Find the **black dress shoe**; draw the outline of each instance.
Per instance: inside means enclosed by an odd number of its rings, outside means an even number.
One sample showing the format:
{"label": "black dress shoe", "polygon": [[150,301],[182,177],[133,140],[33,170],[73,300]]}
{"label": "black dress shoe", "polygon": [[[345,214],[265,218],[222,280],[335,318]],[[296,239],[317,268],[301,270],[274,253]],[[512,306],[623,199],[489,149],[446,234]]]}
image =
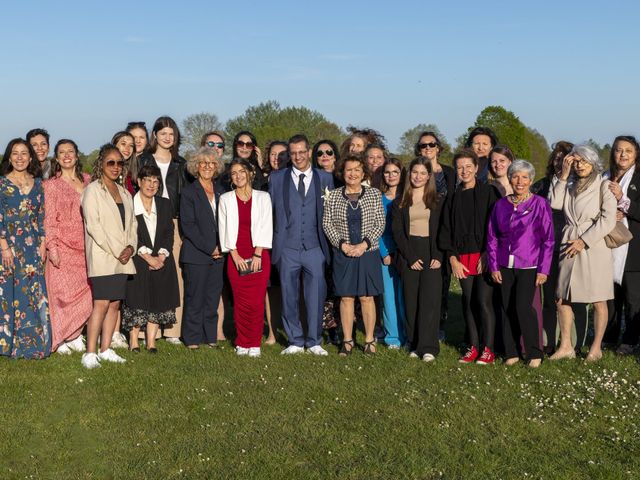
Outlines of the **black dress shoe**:
{"label": "black dress shoe", "polygon": [[147,349],[148,353],[153,354],[157,354],[158,352],[157,348],[153,347]]}

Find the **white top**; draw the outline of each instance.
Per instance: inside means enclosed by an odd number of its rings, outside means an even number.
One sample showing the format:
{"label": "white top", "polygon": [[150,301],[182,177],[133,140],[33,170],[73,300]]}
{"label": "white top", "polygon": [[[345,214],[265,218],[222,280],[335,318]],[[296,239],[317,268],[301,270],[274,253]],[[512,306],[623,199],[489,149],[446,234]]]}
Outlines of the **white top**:
{"label": "white top", "polygon": [[211,201],[209,202],[211,206],[212,211],[214,218],[215,221],[216,219],[216,210],[215,193]]}
{"label": "white top", "polygon": [[169,196],[168,189],[166,186],[166,180],[169,167],[171,162],[163,163],[159,162],[156,158],[156,163],[158,166],[161,172],[162,182],[163,188],[162,197],[168,199],[169,199]]}
{"label": "white top", "polygon": [[[253,247],[272,248],[273,227],[272,212],[272,205],[270,195],[266,192],[253,190],[252,194],[251,215],[251,235]],[[220,244],[222,252],[227,252],[236,249],[239,227],[239,216],[236,195],[235,191],[231,191],[222,195],[219,200],[219,216],[218,220],[219,228]]]}
{"label": "white top", "polygon": [[[157,224],[157,212],[155,199],[152,199],[151,212],[147,212],[143,204],[139,191],[133,198],[134,212],[134,216],[142,215],[151,240],[151,246],[153,247],[156,234]],[[152,254],[152,249],[144,245],[139,248],[137,252],[139,255],[146,254]],[[163,248],[158,251],[158,253],[168,257],[170,252]]]}
{"label": "white top", "polygon": [[306,177],[302,180],[305,187],[305,195],[306,195],[310,187],[313,173],[313,169],[310,165],[306,171],[299,171],[296,167],[292,167],[292,171],[291,176],[293,180],[295,188],[297,189],[299,181],[299,176],[304,173]]}

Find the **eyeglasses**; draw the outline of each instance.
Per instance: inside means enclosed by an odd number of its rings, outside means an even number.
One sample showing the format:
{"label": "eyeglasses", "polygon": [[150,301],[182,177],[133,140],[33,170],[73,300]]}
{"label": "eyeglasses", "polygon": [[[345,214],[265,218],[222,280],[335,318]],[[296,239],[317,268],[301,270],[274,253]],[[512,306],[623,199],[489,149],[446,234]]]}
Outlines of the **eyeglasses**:
{"label": "eyeglasses", "polygon": [[123,168],[125,164],[125,162],[121,160],[120,161],[110,160],[106,162],[106,166],[108,167],[112,167],[116,166],[120,168]]}
{"label": "eyeglasses", "polygon": [[334,155],[334,151],[330,149],[329,149],[325,151],[319,150],[317,152],[317,156],[319,157],[323,155],[327,155],[327,156],[331,157]]}
{"label": "eyeglasses", "polygon": [[244,141],[237,140],[236,142],[236,146],[241,147],[252,148],[254,147],[254,143],[252,141],[246,142],[242,142]]}
{"label": "eyeglasses", "polygon": [[206,145],[211,148],[215,148],[224,149],[225,147],[225,143],[223,142],[217,142],[210,141],[206,142]]}
{"label": "eyeglasses", "polygon": [[577,158],[573,160],[573,164],[576,166],[581,165],[586,165],[590,163],[586,160],[582,158]]}
{"label": "eyeglasses", "polygon": [[419,149],[434,148],[435,148],[439,145],[435,142],[430,142],[426,143],[420,143],[419,145]]}
{"label": "eyeglasses", "polygon": [[393,170],[395,171],[385,171],[382,173],[386,176],[398,176],[400,175],[400,171],[399,171]]}
{"label": "eyeglasses", "polygon": [[304,151],[291,152],[289,153],[290,157],[294,157],[305,156],[308,152],[308,150],[302,150]]}
{"label": "eyeglasses", "polygon": [[199,164],[200,167],[207,168],[214,168],[217,164],[217,162],[213,161],[200,161]]}
{"label": "eyeglasses", "polygon": [[145,177],[141,179],[141,181],[150,185],[159,185],[160,183],[160,182],[157,178],[151,177]]}

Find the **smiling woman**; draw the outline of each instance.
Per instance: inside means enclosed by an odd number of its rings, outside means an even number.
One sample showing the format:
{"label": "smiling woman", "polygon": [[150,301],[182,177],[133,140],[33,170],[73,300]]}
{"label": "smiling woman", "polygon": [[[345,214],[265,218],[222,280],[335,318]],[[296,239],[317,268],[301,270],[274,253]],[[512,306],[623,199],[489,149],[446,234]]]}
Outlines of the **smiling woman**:
{"label": "smiling woman", "polygon": [[44,215],[44,196],[40,173],[40,165],[32,148],[25,140],[17,138],[10,141],[0,164],[0,249],[2,253],[2,263],[0,267],[0,355],[16,358],[43,358],[49,355],[51,347],[51,339],[47,298],[44,275],[45,244]]}

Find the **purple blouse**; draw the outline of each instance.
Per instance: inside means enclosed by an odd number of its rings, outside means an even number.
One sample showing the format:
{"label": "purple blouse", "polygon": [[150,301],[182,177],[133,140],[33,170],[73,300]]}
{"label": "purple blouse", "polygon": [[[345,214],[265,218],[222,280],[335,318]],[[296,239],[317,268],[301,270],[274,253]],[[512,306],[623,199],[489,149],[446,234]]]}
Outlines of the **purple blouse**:
{"label": "purple blouse", "polygon": [[487,252],[489,267],[491,272],[499,271],[500,267],[521,269],[530,268],[537,268],[538,273],[549,275],[552,260],[554,243],[554,234],[551,207],[544,198],[534,194],[527,200],[516,207],[505,197],[496,202],[489,220],[487,238]]}

